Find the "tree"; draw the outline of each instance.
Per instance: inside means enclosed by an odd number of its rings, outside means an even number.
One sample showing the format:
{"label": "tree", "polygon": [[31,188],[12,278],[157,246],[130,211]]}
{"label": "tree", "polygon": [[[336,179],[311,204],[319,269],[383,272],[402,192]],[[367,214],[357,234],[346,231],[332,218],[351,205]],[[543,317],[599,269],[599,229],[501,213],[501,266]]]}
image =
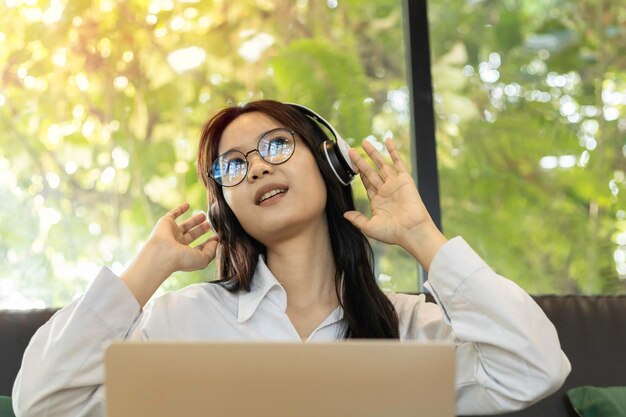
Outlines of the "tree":
{"label": "tree", "polygon": [[443,224],[446,231],[466,236],[496,270],[520,283],[526,290],[537,293],[613,293],[626,291],[625,163],[626,43],[626,34],[622,29],[626,16],[619,2],[521,1],[431,2],[431,16],[438,125],[437,137],[441,175]]}
{"label": "tree", "polygon": [[[54,306],[67,304],[94,276],[102,263],[120,272],[147,237],[157,218],[182,201],[189,201],[196,210],[206,207],[205,191],[198,180],[194,160],[199,129],[208,116],[225,105],[264,97],[303,103],[326,115],[354,145],[368,136],[393,131],[408,157],[408,125],[405,114],[389,105],[388,91],[401,91],[405,84],[402,45],[402,16],[399,3],[393,0],[370,5],[354,1],[333,9],[319,3],[267,2],[218,2],[181,3],[166,0],[153,2],[131,1],[71,2],[64,6],[52,1],[48,7],[14,1],[0,5],[2,86],[0,92],[0,159],[3,168],[0,267],[8,288],[2,298],[21,297]],[[374,246],[387,275],[400,277],[386,284],[415,290],[416,266],[406,255],[400,263],[385,260],[398,250],[380,245]],[[176,275],[164,284],[163,291],[215,278],[212,266],[206,271]],[[363,188],[355,187],[360,206],[364,207],[366,198]],[[14,303],[31,306],[22,299],[14,299]]]}
{"label": "tree", "polygon": [[[199,128],[209,115],[225,105],[264,97],[303,103],[325,115],[354,146],[365,140],[379,140],[391,131],[407,162],[411,161],[401,2],[396,0],[323,2],[287,1],[195,2],[116,0],[37,3],[15,0],[0,3],[0,305],[64,305],[91,280],[103,263],[120,272],[146,238],[158,217],[183,200],[202,211],[206,203],[205,191],[198,180],[194,162]],[[625,12],[617,0],[605,1],[434,0],[429,3],[444,233],[450,237],[461,233],[496,270],[534,293],[617,293],[626,290],[625,134],[626,124]],[[416,291],[416,262],[402,250],[373,242],[383,288],[405,291]],[[203,272],[176,274],[162,286],[164,291],[215,278],[212,267]],[[358,208],[368,211],[366,195],[358,181],[355,186]]]}

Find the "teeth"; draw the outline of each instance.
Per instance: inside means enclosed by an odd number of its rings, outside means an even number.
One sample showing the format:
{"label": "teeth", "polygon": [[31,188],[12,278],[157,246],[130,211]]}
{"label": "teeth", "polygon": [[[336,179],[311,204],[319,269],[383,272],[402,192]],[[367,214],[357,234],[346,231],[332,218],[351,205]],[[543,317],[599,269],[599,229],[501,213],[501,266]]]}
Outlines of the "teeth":
{"label": "teeth", "polygon": [[260,203],[278,194],[286,192],[286,190],[284,190],[276,189],[264,194],[260,199],[259,203]]}

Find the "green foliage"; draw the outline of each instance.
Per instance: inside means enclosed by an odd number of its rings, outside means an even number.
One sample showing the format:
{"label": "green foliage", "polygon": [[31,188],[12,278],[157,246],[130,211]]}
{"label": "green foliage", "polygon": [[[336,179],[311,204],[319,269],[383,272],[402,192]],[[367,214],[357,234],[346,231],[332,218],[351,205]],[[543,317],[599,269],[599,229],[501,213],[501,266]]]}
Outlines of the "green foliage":
{"label": "green foliage", "polygon": [[[437,115],[443,222],[447,235],[464,235],[496,270],[534,293],[617,293],[626,291],[625,167],[626,149],[626,120],[624,112],[626,100],[625,66],[626,32],[610,30],[623,25],[624,17],[618,2],[605,2],[601,8],[593,1],[504,2],[431,2],[431,24],[433,43],[433,71],[437,102]],[[449,31],[450,24],[458,24],[458,31]]]}
{"label": "green foliage", "polygon": [[342,48],[334,46],[327,41],[303,39],[293,41],[276,56],[271,62],[274,73],[278,96],[282,101],[302,103],[310,106],[322,114],[329,115],[336,113],[332,108],[337,107],[338,117],[327,117],[341,131],[349,132],[347,138],[364,138],[371,130],[371,119],[363,102],[368,95],[365,76],[357,56]]}
{"label": "green foliage", "polygon": [[[0,74],[0,165],[2,169],[1,193],[0,296],[4,305],[65,305],[92,280],[101,265],[108,265],[118,272],[132,260],[159,217],[183,201],[189,201],[193,210],[205,210],[207,196],[196,174],[195,155],[200,127],[207,117],[225,105],[265,97],[308,104],[330,119],[355,145],[372,133],[379,136],[392,129],[408,157],[408,123],[387,105],[387,90],[405,85],[400,2],[389,0],[376,5],[357,2],[331,10],[323,3],[263,2],[119,2],[105,0],[100,2],[74,1],[65,4],[59,16],[47,11],[48,4],[31,6],[21,2],[0,4]],[[416,262],[382,246],[376,246],[381,270],[394,278],[384,285],[416,290]],[[215,278],[212,264],[204,271],[174,274],[161,288],[164,292]],[[367,207],[367,200],[361,184],[354,185],[360,207]],[[394,256],[404,257],[402,262],[390,262]],[[189,51],[176,59],[174,52]]]}
{"label": "green foliage", "polygon": [[[345,0],[332,10],[325,2],[280,0],[235,2],[91,1],[68,1],[61,9],[18,1],[0,3],[0,298],[5,305],[65,305],[92,280],[101,264],[119,271],[132,260],[159,217],[184,200],[195,210],[205,210],[206,194],[196,175],[195,154],[200,125],[220,107],[263,97],[304,103],[324,114],[355,146],[371,134],[380,139],[390,131],[409,165],[410,149],[402,6],[399,0],[368,2]],[[444,230],[448,236],[463,235],[496,270],[534,293],[624,293],[626,270],[625,154],[626,46],[623,9],[617,0],[598,3],[590,0],[502,1],[430,0],[429,12]],[[416,291],[416,262],[400,249],[372,242],[383,287],[400,291]],[[202,272],[174,274],[163,286],[164,292],[214,278],[213,266]],[[546,158],[572,155],[575,166],[545,169]],[[360,182],[353,185],[358,209],[368,213],[367,198]]]}

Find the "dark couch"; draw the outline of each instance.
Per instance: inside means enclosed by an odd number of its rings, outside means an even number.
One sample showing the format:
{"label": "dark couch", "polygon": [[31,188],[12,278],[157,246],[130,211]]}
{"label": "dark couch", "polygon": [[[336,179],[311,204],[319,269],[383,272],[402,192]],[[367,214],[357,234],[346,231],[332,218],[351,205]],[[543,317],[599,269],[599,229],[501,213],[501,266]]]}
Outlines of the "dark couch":
{"label": "dark couch", "polygon": [[[505,415],[512,417],[544,417],[576,416],[565,396],[565,392],[571,388],[584,385],[605,386],[626,386],[626,295],[621,296],[538,296],[534,297],[557,328],[563,349],[572,363],[572,372],[561,389],[554,394],[525,410]],[[20,365],[23,353],[31,337],[39,326],[46,322],[56,310],[10,311],[0,311],[0,395],[11,395],[12,385]]]}

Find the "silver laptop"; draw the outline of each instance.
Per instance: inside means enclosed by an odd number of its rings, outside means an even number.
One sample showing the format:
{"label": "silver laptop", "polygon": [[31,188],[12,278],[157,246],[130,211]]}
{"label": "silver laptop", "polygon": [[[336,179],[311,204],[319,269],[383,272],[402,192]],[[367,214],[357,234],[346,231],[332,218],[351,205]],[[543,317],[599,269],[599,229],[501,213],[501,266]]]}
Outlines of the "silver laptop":
{"label": "silver laptop", "polygon": [[105,355],[107,408],[109,417],[207,417],[453,417],[455,410],[455,359],[453,346],[440,344],[402,343],[395,341],[343,341],[331,343],[247,343],[195,343],[115,342],[108,347]]}

